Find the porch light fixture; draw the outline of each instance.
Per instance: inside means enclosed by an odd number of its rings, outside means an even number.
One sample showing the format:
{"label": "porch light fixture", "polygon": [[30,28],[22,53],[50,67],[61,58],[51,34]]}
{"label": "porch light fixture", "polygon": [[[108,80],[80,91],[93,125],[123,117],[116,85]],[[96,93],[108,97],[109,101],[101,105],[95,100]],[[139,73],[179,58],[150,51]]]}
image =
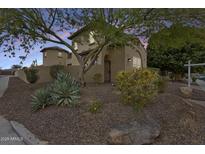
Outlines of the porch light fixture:
{"label": "porch light fixture", "polygon": [[128,58],[128,62],[131,62],[132,60],[132,58]]}

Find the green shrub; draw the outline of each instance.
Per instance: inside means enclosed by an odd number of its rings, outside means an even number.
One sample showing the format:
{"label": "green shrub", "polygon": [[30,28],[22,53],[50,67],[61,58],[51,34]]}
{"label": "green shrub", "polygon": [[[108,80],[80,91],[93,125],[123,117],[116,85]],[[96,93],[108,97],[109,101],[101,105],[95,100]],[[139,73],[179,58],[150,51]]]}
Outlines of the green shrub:
{"label": "green shrub", "polygon": [[167,86],[167,80],[165,79],[166,78],[160,77],[157,83],[158,88],[158,92],[161,93],[163,93],[165,90]]}
{"label": "green shrub", "polygon": [[156,71],[155,71],[148,69],[137,69],[132,71],[126,72],[122,72],[118,73],[116,80],[117,88],[121,91],[121,95],[124,103],[126,104],[130,104],[135,108],[133,109],[139,109],[150,99],[157,94],[158,90],[158,86],[159,76]]}
{"label": "green shrub", "polygon": [[70,74],[62,72],[59,72],[56,79],[53,84],[52,83],[49,87],[37,90],[33,96],[32,97],[32,110],[35,111],[40,110],[38,109],[44,108],[50,105],[68,105],[73,106],[77,104],[80,97],[80,84],[73,79]]}
{"label": "green shrub", "polygon": [[26,77],[27,81],[30,83],[35,83],[38,79],[38,74],[37,76],[38,70],[34,68],[27,68],[29,69],[24,69],[24,70]]}
{"label": "green shrub", "polygon": [[89,111],[92,113],[97,113],[102,107],[102,103],[100,101],[96,100],[95,100],[93,101],[92,101],[90,106],[89,107]]}
{"label": "green shrub", "polygon": [[197,79],[197,78],[193,76],[192,79],[193,82],[195,83]]}
{"label": "green shrub", "polygon": [[147,68],[158,73],[159,75],[160,73],[160,68],[151,67]]}
{"label": "green shrub", "polygon": [[60,72],[66,72],[65,67],[62,65],[54,65],[50,67],[50,74],[53,79],[57,79],[57,74]]}
{"label": "green shrub", "polygon": [[175,76],[174,73],[170,73],[169,76],[170,79],[173,80],[174,80]]}
{"label": "green shrub", "polygon": [[102,81],[102,74],[98,73],[97,73],[95,74],[94,74],[93,78],[94,82],[99,83],[103,82]]}
{"label": "green shrub", "polygon": [[32,101],[31,105],[32,107],[32,111],[36,111],[40,109],[42,109],[52,104],[53,100],[52,102],[51,91],[51,89],[49,88],[43,88],[38,90],[37,90],[33,96],[32,97]]}
{"label": "green shrub", "polygon": [[56,105],[66,105],[73,106],[77,104],[80,97],[80,86],[78,82],[72,78],[70,74],[69,73],[59,72],[57,76],[57,79],[54,81],[52,91],[52,96],[53,100]]}

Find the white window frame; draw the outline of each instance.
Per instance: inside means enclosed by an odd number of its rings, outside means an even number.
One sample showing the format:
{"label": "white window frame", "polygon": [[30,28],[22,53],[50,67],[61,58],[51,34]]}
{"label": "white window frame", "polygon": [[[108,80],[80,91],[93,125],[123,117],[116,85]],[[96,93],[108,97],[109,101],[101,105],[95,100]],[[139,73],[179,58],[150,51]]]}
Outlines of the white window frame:
{"label": "white window frame", "polygon": [[44,57],[47,57],[47,52],[44,52]]}
{"label": "white window frame", "polygon": [[61,51],[58,52],[58,57],[61,58],[62,58],[63,55]]}
{"label": "white window frame", "polygon": [[73,43],[74,49],[74,50],[78,50],[78,43],[76,42]]}

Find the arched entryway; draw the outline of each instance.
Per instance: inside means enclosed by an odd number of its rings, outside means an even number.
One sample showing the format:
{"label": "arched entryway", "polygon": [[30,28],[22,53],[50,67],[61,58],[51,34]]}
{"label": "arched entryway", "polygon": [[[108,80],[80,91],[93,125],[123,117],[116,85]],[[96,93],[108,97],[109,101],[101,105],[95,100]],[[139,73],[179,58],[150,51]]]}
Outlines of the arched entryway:
{"label": "arched entryway", "polygon": [[110,59],[108,55],[105,55],[104,60],[104,82],[108,83],[111,82],[111,63]]}

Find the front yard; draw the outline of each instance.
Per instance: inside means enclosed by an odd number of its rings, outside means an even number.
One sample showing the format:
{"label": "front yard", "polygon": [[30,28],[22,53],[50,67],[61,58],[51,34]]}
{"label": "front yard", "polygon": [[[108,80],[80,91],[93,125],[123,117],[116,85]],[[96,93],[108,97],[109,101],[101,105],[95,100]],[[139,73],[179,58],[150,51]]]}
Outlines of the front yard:
{"label": "front yard", "polygon": [[[9,120],[14,120],[21,123],[37,136],[41,139],[49,142],[49,144],[108,144],[107,140],[108,134],[113,126],[120,125],[132,121],[142,119],[147,114],[160,124],[160,136],[152,142],[155,144],[205,144],[205,137],[204,133],[205,129],[205,108],[197,105],[188,103],[181,95],[178,87],[186,85],[179,82],[169,82],[164,94],[160,94],[156,97],[141,110],[138,112],[134,111],[132,107],[125,105],[121,102],[119,94],[111,84],[105,84],[97,85],[91,84],[86,87],[81,89],[81,95],[80,104],[74,108],[70,107],[61,107],[51,106],[36,112],[31,112],[31,96],[36,89],[45,86],[45,84],[32,84],[34,85],[27,84],[17,78],[10,78],[9,86],[6,92],[2,98],[0,98],[0,115],[2,115]],[[89,112],[90,102],[97,99],[103,103],[102,108],[95,114]],[[195,90],[193,97],[205,101],[205,92]]]}

